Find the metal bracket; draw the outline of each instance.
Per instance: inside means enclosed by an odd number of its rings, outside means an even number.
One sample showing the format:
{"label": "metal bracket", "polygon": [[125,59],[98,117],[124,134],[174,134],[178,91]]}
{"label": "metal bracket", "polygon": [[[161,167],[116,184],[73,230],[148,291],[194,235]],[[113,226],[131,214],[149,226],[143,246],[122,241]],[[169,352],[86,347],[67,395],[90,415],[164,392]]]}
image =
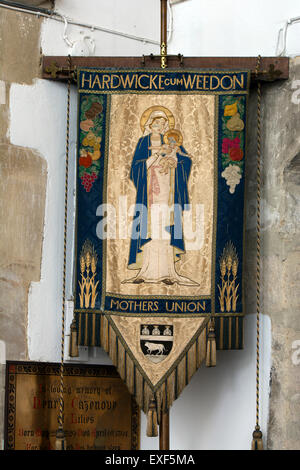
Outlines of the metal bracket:
{"label": "metal bracket", "polygon": [[155,55],[151,54],[148,56],[143,55],[142,58],[142,65],[145,66],[146,64],[146,58],[149,58],[152,62],[152,60],[159,59],[161,60],[162,58],[166,59],[171,58],[177,58],[179,62],[179,65],[182,66],[184,65],[183,60],[183,56],[182,54],[174,55]]}
{"label": "metal bracket", "polygon": [[282,76],[282,71],[278,70],[276,70],[274,64],[270,64],[269,69],[265,72],[266,71],[262,72],[265,73],[264,78],[265,81],[274,81],[280,77],[281,74]]}
{"label": "metal bracket", "polygon": [[270,64],[268,69],[266,70],[260,70],[256,75],[256,72],[252,72],[251,77],[251,79],[256,81],[271,82],[278,80],[282,74],[282,71],[275,68],[274,64]]}
{"label": "metal bracket", "polygon": [[57,79],[57,75],[58,73],[62,74],[66,76],[66,78],[70,78],[75,82],[77,81],[76,72],[76,67],[71,68],[71,70],[68,68],[59,67],[56,62],[51,62],[51,64],[45,69],[46,73],[50,74],[52,79]]}

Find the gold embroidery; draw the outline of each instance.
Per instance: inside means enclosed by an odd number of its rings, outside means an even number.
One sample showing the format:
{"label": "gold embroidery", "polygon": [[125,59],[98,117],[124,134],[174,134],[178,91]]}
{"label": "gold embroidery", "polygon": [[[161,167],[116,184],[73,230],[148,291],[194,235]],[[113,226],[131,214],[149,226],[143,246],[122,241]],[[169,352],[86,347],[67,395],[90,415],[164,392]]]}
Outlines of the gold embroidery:
{"label": "gold embroidery", "polygon": [[219,294],[219,300],[220,304],[221,312],[229,312],[231,311],[236,312],[236,307],[237,301],[239,296],[237,294],[239,284],[236,285],[237,274],[238,266],[238,257],[235,249],[232,243],[230,242],[226,244],[226,245],[220,258],[220,262],[221,284],[222,285],[218,284]]}
{"label": "gold embroidery", "polygon": [[95,250],[93,246],[88,239],[84,244],[81,251],[80,258],[80,269],[81,281],[78,281],[80,290],[79,294],[80,302],[80,308],[94,308],[97,296],[97,288],[99,281],[95,282],[95,278],[97,273],[97,256]]}
{"label": "gold embroidery", "polygon": [[[168,96],[121,94],[111,96],[109,139],[109,144],[107,160],[107,204],[113,204],[125,195],[128,209],[134,205],[136,195],[136,191],[129,177],[132,159],[135,149],[150,113],[158,108],[168,110],[169,127],[173,128],[176,120],[176,124],[184,138],[184,146],[187,152],[191,154],[192,166],[188,184],[190,200],[193,206],[187,217],[190,213],[193,231],[204,229],[203,243],[202,248],[196,250],[186,244],[186,252],[176,264],[176,269],[179,274],[197,282],[198,286],[181,286],[180,296],[204,296],[211,295],[212,255],[214,188],[215,152],[215,96],[196,95]],[[141,296],[146,295],[165,296],[178,295],[178,287],[174,285],[129,284],[122,284],[122,280],[128,278],[128,256],[131,230],[129,218],[129,227],[126,237],[115,239],[107,239],[105,243],[106,255],[104,270],[106,274],[106,292],[129,296],[136,295]],[[195,214],[195,204],[203,205],[204,209],[204,227],[196,227]],[[134,269],[139,269],[141,260],[138,253]],[[146,108],[147,116],[141,119]],[[176,247],[174,254],[181,253]],[[173,176],[170,184],[174,184]]]}

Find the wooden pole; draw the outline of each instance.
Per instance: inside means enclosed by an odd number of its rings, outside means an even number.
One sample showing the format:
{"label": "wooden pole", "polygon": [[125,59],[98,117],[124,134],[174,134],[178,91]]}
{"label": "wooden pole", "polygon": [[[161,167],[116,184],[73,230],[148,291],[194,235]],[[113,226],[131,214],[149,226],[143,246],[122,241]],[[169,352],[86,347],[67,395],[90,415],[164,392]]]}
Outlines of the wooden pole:
{"label": "wooden pole", "polygon": [[167,46],[167,0],[161,0],[161,43],[165,43]]}
{"label": "wooden pole", "polygon": [[169,450],[169,411],[165,412],[161,411],[161,419],[159,427],[159,450]]}
{"label": "wooden pole", "polygon": [[[167,68],[167,0],[161,0],[161,61],[161,68]],[[161,418],[159,428],[159,450],[169,450],[169,411],[166,412],[162,411],[161,414]]]}
{"label": "wooden pole", "polygon": [[[167,0],[161,0],[161,68],[167,68]],[[159,428],[159,450],[169,450],[169,411],[165,412],[161,410],[161,416]]]}
{"label": "wooden pole", "polygon": [[161,0],[161,43],[160,47],[161,51],[161,68],[166,68],[167,66],[167,0]]}

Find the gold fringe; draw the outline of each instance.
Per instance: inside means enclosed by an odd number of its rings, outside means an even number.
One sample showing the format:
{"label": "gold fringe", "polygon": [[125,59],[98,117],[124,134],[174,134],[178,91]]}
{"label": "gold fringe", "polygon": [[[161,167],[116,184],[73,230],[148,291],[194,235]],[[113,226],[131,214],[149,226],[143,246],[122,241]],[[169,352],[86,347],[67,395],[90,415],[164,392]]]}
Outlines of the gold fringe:
{"label": "gold fringe", "polygon": [[115,364],[117,363],[117,353],[118,353],[116,345],[116,340],[117,342],[115,331],[111,328],[110,327],[109,338],[109,355],[114,365]]}
{"label": "gold fringe", "polygon": [[[163,383],[161,387],[156,391],[156,407],[158,416],[160,417],[161,415],[162,410],[166,410],[166,392],[165,383]],[[159,418],[158,421],[160,421]]]}
{"label": "gold fringe", "polygon": [[79,355],[78,346],[77,333],[76,322],[74,318],[70,326],[70,335],[69,352],[69,356],[72,357],[78,357]]}
{"label": "gold fringe", "polygon": [[109,334],[110,330],[109,323],[107,319],[104,320],[106,320],[105,323],[105,349],[108,353],[109,349]]}
{"label": "gold fringe", "polygon": [[137,368],[135,370],[135,381],[136,385],[135,390],[135,398],[137,403],[143,411],[145,409],[144,394],[143,382],[143,378]]}
{"label": "gold fringe", "polygon": [[[201,359],[201,347],[200,336],[196,341],[196,365],[197,369],[199,368],[202,362]],[[205,346],[205,355],[206,353],[206,344]]]}
{"label": "gold fringe", "polygon": [[197,365],[197,370],[203,362],[204,360],[205,362],[206,354],[207,336],[206,329],[203,330],[201,334],[198,340],[198,341],[200,345],[200,363],[198,367]]}
{"label": "gold fringe", "polygon": [[175,371],[173,371],[170,375],[167,380],[167,401],[166,408],[169,409],[173,403],[175,399]]}
{"label": "gold fringe", "polygon": [[116,334],[106,317],[102,314],[101,321],[101,344],[108,353],[120,376],[127,386],[130,392],[134,397],[139,407],[144,411],[147,416],[147,435],[156,436],[162,410],[167,413],[174,401],[180,394],[188,383],[205,358],[206,352],[206,327],[201,333],[173,370],[164,382],[154,391],[135,364]]}
{"label": "gold fringe", "polygon": [[126,360],[126,383],[130,393],[133,395],[134,395],[134,364],[128,354],[127,353]]}
{"label": "gold fringe", "polygon": [[125,360],[125,355],[126,353],[124,348],[121,342],[119,340],[118,342],[118,364],[117,368],[120,375],[124,382],[126,377]]}
{"label": "gold fringe", "polygon": [[177,370],[177,388],[176,392],[177,398],[181,393],[184,388],[185,388],[186,384],[186,359],[185,355],[179,364],[178,363]]}
{"label": "gold fringe", "polygon": [[187,354],[188,356],[188,382],[189,382],[196,371],[197,370],[196,353],[196,343],[194,343],[191,347]]}
{"label": "gold fringe", "polygon": [[106,319],[105,315],[101,315],[101,345],[106,352],[110,351],[109,350],[109,337],[108,339],[109,333],[109,326],[107,318]]}

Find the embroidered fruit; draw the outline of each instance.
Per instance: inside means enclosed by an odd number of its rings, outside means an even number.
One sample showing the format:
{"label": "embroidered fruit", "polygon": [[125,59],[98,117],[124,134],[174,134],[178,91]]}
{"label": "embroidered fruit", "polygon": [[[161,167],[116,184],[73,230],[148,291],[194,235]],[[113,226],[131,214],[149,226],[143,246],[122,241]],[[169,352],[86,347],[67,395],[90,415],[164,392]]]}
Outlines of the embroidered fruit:
{"label": "embroidered fruit", "polygon": [[234,147],[235,148],[239,148],[240,146],[240,139],[237,137],[233,139],[225,138],[224,138],[222,142],[222,153],[223,153],[227,154],[230,148]]}
{"label": "embroidered fruit", "polygon": [[237,113],[238,109],[237,107],[237,103],[236,102],[230,105],[226,105],[224,108],[224,116],[233,116]]}
{"label": "embroidered fruit", "polygon": [[99,137],[95,137],[94,142],[93,140],[93,144],[94,150],[100,150],[100,146],[101,138],[99,135]]}
{"label": "embroidered fruit", "polygon": [[91,120],[84,120],[86,121],[81,121],[80,126],[80,127],[84,132],[88,132],[94,125],[93,121]]}
{"label": "embroidered fruit", "polygon": [[84,139],[83,138],[82,145],[85,146],[93,147],[97,150],[101,149],[100,148],[101,137],[96,137],[96,136],[91,130]]}
{"label": "embroidered fruit", "polygon": [[92,158],[90,154],[88,153],[87,152],[86,156],[80,156],[79,161],[79,165],[84,167],[87,168],[91,166],[92,162]]}
{"label": "embroidered fruit", "polygon": [[95,150],[97,151],[94,151],[91,155],[92,160],[95,161],[99,159],[101,155],[101,154],[99,150]]}
{"label": "embroidered fruit", "polygon": [[242,160],[243,156],[243,152],[241,148],[237,148],[234,147],[230,148],[228,154],[229,152],[229,158],[233,161],[238,161]]}
{"label": "embroidered fruit", "polygon": [[90,131],[84,139],[83,138],[82,145],[85,146],[93,146],[95,142],[96,137],[93,132]]}
{"label": "embroidered fruit", "polygon": [[90,192],[91,189],[95,180],[97,179],[97,174],[94,172],[90,174],[88,173],[84,173],[82,177],[81,175],[81,180],[82,184],[87,192]]}
{"label": "embroidered fruit", "polygon": [[244,128],[244,122],[240,119],[240,115],[241,114],[237,113],[230,119],[229,119],[226,125],[229,130],[232,131],[242,131]]}
{"label": "embroidered fruit", "polygon": [[240,169],[237,165],[230,164],[230,165],[226,167],[224,171],[220,174],[224,179],[225,177],[226,183],[229,187],[229,191],[232,195],[235,191],[236,186],[240,183],[240,182],[242,175]]}
{"label": "embroidered fruit", "polygon": [[97,115],[101,113],[103,109],[103,107],[100,103],[94,102],[91,106],[88,111],[86,111],[85,115],[87,119],[94,119]]}

